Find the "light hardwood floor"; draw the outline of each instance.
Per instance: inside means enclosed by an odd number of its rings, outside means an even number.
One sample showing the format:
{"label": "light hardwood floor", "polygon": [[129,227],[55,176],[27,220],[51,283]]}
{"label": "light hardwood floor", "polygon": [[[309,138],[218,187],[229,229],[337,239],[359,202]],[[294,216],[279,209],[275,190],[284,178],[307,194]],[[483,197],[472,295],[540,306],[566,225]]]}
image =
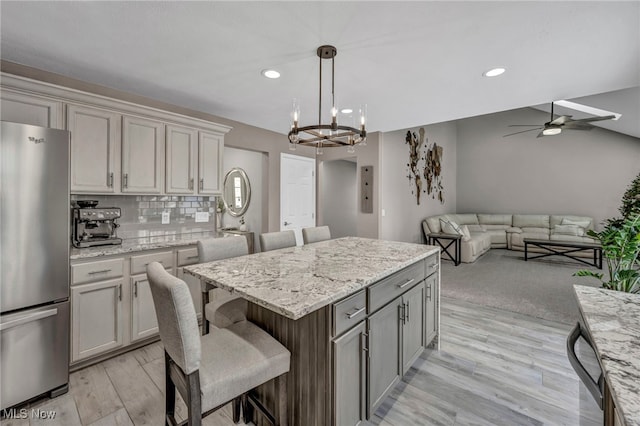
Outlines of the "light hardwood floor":
{"label": "light hardwood floor", "polygon": [[[371,420],[371,424],[386,426],[428,425],[580,425],[579,410],[578,379],[568,362],[565,350],[565,342],[569,326],[496,309],[484,307],[452,299],[442,299],[441,351],[426,350]],[[49,426],[100,425],[162,425],[164,412],[163,350],[159,342],[73,373],[70,378],[70,393],[52,400],[39,401],[28,407],[57,411],[55,420],[2,420],[1,425],[45,425]],[[204,424],[212,426],[233,425],[229,406],[205,419]],[[184,417],[185,405],[179,404],[178,415]]]}

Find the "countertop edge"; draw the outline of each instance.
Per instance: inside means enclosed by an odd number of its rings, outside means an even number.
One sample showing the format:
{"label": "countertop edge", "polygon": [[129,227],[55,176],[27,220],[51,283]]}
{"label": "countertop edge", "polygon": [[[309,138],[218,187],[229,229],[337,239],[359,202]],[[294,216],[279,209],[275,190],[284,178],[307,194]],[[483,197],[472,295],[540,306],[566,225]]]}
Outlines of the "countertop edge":
{"label": "countertop edge", "polygon": [[[595,352],[603,373],[616,407],[622,416],[626,426],[640,426],[640,414],[629,412],[629,408],[622,402],[626,402],[623,397],[622,400],[618,386],[621,386],[617,377],[617,373],[611,372],[613,360],[603,359],[603,349],[598,344],[598,331],[593,329],[593,324],[590,323],[588,316],[585,312],[582,304],[580,298],[581,297],[579,287],[598,291],[604,294],[607,292],[616,292],[613,290],[609,290],[601,288],[597,288],[581,285],[573,285],[574,293],[578,302],[578,306],[585,325],[592,338]],[[616,296],[623,297],[630,293],[617,292],[622,294]],[[636,416],[632,417],[632,413]]]}

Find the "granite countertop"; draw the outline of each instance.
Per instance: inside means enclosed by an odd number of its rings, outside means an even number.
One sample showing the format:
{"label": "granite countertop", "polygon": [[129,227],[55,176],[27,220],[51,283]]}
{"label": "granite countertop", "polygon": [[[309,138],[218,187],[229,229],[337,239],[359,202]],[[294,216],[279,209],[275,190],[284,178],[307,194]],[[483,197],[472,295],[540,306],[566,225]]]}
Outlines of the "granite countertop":
{"label": "granite countertop", "polygon": [[425,245],[351,237],[345,237],[296,247],[277,250],[184,267],[184,271],[218,287],[231,291],[250,301],[294,320],[351,294],[399,270],[440,251],[437,247]]}
{"label": "granite countertop", "polygon": [[574,285],[574,289],[578,300],[580,309],[594,344],[596,353],[617,408],[627,426],[640,426],[640,294],[632,294],[598,288]]}
{"label": "granite countertop", "polygon": [[150,233],[146,236],[123,239],[122,245],[109,245],[86,248],[78,248],[72,247],[70,251],[70,260],[79,260],[102,256],[125,254],[139,251],[177,247],[175,246],[196,245],[198,240],[208,238],[217,238],[223,236],[223,232],[213,231],[206,231],[182,233],[177,233],[172,231],[165,233]]}

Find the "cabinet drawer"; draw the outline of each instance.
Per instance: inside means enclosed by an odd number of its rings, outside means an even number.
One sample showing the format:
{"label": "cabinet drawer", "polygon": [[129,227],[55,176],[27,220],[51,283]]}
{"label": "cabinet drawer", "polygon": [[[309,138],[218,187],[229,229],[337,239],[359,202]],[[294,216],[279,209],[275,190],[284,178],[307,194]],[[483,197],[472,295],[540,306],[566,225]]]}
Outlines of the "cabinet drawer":
{"label": "cabinet drawer", "polygon": [[173,261],[173,253],[170,251],[166,252],[156,253],[151,254],[134,256],[131,257],[131,274],[146,273],[146,266],[150,263],[155,261],[160,263],[166,268],[171,268]]}
{"label": "cabinet drawer", "polygon": [[199,259],[198,250],[196,246],[195,248],[191,248],[183,249],[177,251],[177,267],[198,263]]}
{"label": "cabinet drawer", "polygon": [[72,285],[104,280],[123,276],[124,264],[124,258],[119,258],[117,259],[105,260],[71,265]]}
{"label": "cabinet drawer", "polygon": [[369,297],[368,312],[372,313],[423,280],[425,276],[425,261],[422,260],[372,285],[368,289]]}
{"label": "cabinet drawer", "polygon": [[356,325],[357,323],[366,318],[366,295],[365,290],[362,290],[357,293],[333,305],[333,336],[336,336]]}
{"label": "cabinet drawer", "polygon": [[434,273],[437,272],[439,263],[438,260],[438,256],[439,255],[435,254],[426,259],[425,261],[426,267],[426,272],[425,276],[429,276]]}

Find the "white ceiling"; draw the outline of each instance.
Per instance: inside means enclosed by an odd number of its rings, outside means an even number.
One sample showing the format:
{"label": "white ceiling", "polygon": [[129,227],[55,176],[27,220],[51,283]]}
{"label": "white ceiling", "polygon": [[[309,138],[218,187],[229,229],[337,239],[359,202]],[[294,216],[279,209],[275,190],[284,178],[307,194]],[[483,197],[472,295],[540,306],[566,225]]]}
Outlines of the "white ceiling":
{"label": "white ceiling", "polygon": [[[1,55],[3,59],[284,133],[288,132],[291,100],[298,97],[302,107],[301,125],[312,124],[317,118],[318,69],[317,46],[324,44],[336,45],[336,95],[339,107],[368,104],[369,131],[390,131],[545,103],[559,99],[587,98],[591,106],[623,113],[622,119],[609,125],[630,122],[640,138],[640,100],[633,99],[640,84],[640,1],[498,2],[179,2],[16,2],[0,1]],[[628,112],[615,105],[599,104],[597,94],[633,88]],[[508,72],[497,78],[484,78],[481,73],[495,66],[505,66]],[[266,80],[259,71],[272,67],[283,73],[279,80]]]}

